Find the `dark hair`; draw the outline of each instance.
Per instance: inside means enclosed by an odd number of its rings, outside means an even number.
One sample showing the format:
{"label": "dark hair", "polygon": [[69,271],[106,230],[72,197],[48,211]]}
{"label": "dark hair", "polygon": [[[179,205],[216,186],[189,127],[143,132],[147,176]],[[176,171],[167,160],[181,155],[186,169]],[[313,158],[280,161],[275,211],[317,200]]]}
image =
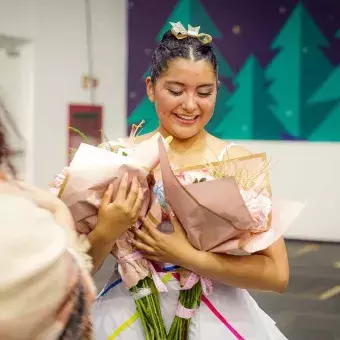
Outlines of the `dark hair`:
{"label": "dark hair", "polygon": [[[12,173],[10,174],[14,176],[16,175],[16,171],[10,160],[10,159],[12,155],[13,154],[11,149],[7,143],[6,138],[6,130],[4,125],[0,117],[0,167],[4,166]],[[8,116],[8,112],[2,100],[0,98],[0,109]]]}
{"label": "dark hair", "polygon": [[152,83],[155,83],[156,81],[167,69],[169,61],[179,58],[190,59],[197,61],[204,59],[210,62],[217,79],[218,79],[218,70],[217,59],[211,43],[207,44],[203,44],[198,38],[188,36],[188,37],[181,39],[177,39],[169,29],[163,36],[161,42],[154,52],[152,57],[151,76]]}

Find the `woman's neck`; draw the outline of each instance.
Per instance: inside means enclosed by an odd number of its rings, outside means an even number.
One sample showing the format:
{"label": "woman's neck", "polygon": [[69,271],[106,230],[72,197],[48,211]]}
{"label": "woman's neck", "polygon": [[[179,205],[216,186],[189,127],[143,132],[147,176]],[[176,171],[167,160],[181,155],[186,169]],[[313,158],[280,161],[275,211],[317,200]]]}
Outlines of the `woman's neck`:
{"label": "woman's neck", "polygon": [[[205,148],[206,146],[206,140],[209,135],[205,130],[202,130],[201,132],[190,138],[186,139],[179,139],[173,136],[173,139],[170,145],[172,151],[176,153],[178,153],[185,154],[185,153],[190,151],[191,152],[194,150],[201,150]],[[163,127],[159,127],[158,132],[165,138],[169,136],[170,134],[165,130],[161,128]]]}

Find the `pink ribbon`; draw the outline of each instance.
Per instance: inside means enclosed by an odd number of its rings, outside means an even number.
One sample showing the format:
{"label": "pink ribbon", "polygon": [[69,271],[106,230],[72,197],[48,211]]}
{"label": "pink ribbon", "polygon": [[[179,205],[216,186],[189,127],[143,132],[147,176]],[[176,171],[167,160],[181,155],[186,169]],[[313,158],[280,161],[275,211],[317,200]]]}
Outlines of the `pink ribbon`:
{"label": "pink ribbon", "polygon": [[[160,292],[168,292],[168,290],[166,286],[161,279],[154,266],[151,261],[147,261],[150,272],[155,285],[159,293]],[[117,259],[117,263],[121,265],[127,263],[133,263],[133,262],[141,259],[144,258],[142,254],[138,251],[135,252],[127,255],[119,259]]]}
{"label": "pink ribbon", "polygon": [[121,265],[127,263],[133,263],[135,261],[139,260],[143,258],[142,254],[139,252],[135,252],[131,254],[129,254],[119,259],[117,259],[117,263]]}
{"label": "pink ribbon", "polygon": [[190,309],[186,308],[179,302],[176,312],[176,316],[177,316],[183,319],[190,319],[196,314],[197,310],[198,309]]}
{"label": "pink ribbon", "polygon": [[161,279],[152,262],[148,261],[148,265],[152,276],[152,278],[156,287],[159,293],[160,292],[168,292],[168,290],[165,284]]}
{"label": "pink ribbon", "polygon": [[196,284],[200,281],[201,283],[203,293],[205,296],[209,296],[212,293],[213,289],[213,285],[211,280],[210,279],[201,277],[194,273],[191,273],[185,284],[181,289],[182,290],[188,290],[190,289]]}

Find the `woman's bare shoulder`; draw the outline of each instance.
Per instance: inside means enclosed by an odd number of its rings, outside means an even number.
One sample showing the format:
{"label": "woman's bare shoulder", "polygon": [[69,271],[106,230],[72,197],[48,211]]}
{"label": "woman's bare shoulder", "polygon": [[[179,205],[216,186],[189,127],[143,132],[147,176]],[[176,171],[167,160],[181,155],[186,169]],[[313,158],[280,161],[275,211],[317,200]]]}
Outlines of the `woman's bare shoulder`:
{"label": "woman's bare shoulder", "polygon": [[233,143],[229,141],[220,139],[214,136],[210,135],[208,138],[208,143],[209,145],[215,153],[219,153],[223,151],[223,150],[227,150],[226,155],[227,153],[229,158],[236,158],[241,157],[248,156],[252,154],[247,148],[240,144]]}

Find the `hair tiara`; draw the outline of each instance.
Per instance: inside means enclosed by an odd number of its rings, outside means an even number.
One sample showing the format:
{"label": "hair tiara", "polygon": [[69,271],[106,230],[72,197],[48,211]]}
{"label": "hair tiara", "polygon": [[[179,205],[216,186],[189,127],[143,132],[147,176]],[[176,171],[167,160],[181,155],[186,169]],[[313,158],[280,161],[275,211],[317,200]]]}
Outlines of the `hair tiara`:
{"label": "hair tiara", "polygon": [[179,22],[175,23],[171,22],[170,23],[172,27],[171,31],[174,36],[178,39],[180,40],[189,37],[193,37],[198,39],[202,44],[206,44],[211,43],[212,39],[211,35],[204,33],[199,33],[200,27],[201,26],[194,27],[190,25],[188,25],[188,30],[185,29],[183,25]]}

